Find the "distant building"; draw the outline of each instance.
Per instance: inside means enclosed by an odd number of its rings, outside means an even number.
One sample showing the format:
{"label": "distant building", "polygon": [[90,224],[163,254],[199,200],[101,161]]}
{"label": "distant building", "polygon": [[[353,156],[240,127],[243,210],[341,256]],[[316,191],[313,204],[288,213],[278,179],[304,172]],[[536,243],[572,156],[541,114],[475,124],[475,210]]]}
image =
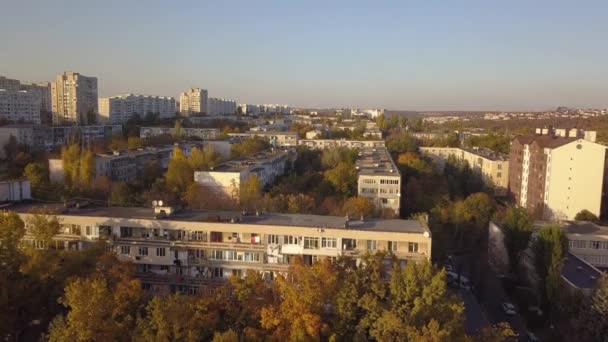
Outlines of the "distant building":
{"label": "distant building", "polygon": [[198,88],[191,88],[186,91],[180,94],[180,113],[187,116],[198,114],[207,114],[208,100],[208,94],[207,90]]}
{"label": "distant building", "polygon": [[[198,138],[202,140],[214,140],[220,137],[220,130],[217,128],[181,128],[180,130],[182,135],[185,137],[193,137]],[[140,138],[145,139],[163,135],[175,135],[176,133],[175,128],[163,127],[140,127]]]}
{"label": "distant building", "polygon": [[172,97],[165,97],[141,95],[128,94],[105,98],[99,98],[99,110],[100,120],[113,124],[124,124],[137,113],[142,119],[149,113],[158,114],[161,119],[171,118],[175,116],[176,109],[176,100]]}
{"label": "distant building", "polygon": [[537,218],[571,220],[581,211],[585,209],[598,216],[605,216],[605,195],[607,185],[604,181],[606,173],[606,146],[598,144],[578,135],[556,135],[544,134],[516,137],[511,144],[510,156],[509,185],[510,191],[519,206],[524,207]]}
{"label": "distant building", "polygon": [[[51,126],[28,124],[13,124],[15,125],[0,126],[0,146],[4,146],[9,140],[11,136],[14,136],[19,144],[27,145],[33,151],[48,151],[73,141],[78,141],[85,145],[90,144],[97,140],[108,139],[116,135],[122,134],[122,125],[116,125],[64,126]],[[0,156],[4,156],[4,150],[0,148]]]}
{"label": "distant building", "polygon": [[207,113],[210,116],[216,116],[235,115],[237,112],[237,103],[233,100],[229,100],[217,98],[208,98]]}
{"label": "distant building", "polygon": [[339,147],[344,147],[353,149],[356,148],[380,148],[385,147],[385,142],[382,140],[357,140],[335,139],[300,139],[297,144],[301,146],[306,146],[312,149],[329,149]]}
{"label": "distant building", "polygon": [[0,76],[0,89],[10,90],[11,91],[15,91],[20,90],[20,81],[15,79],[10,79],[3,76]]}
{"label": "distant building", "polygon": [[471,170],[479,174],[486,185],[493,188],[495,195],[503,196],[507,194],[509,175],[509,161],[507,156],[500,154],[488,149],[478,148],[463,148],[441,147],[419,147],[422,154],[431,158],[443,169],[445,163],[450,156],[467,162]]}
{"label": "distant building", "polygon": [[14,123],[28,123],[41,124],[41,99],[39,93],[33,91],[19,90],[10,90],[0,89],[0,119],[4,119]]}
{"label": "distant building", "polygon": [[[52,107],[51,82],[38,82],[36,83],[27,83],[21,84],[20,89],[35,93],[40,97],[41,105],[41,111],[47,113],[52,113]],[[43,123],[49,124],[51,123],[50,119],[49,121],[43,120]]]}
{"label": "distant building", "polygon": [[385,147],[379,147],[375,148],[364,148],[360,149],[356,165],[358,176],[357,187],[359,196],[370,198],[377,208],[393,210],[396,215],[399,215],[400,208],[401,188],[401,177],[400,173],[388,151]]}
{"label": "distant building", "polygon": [[14,179],[16,180],[0,181],[0,203],[5,202],[17,202],[32,199],[31,194],[31,185],[29,180],[25,179]]}
{"label": "distant building", "polygon": [[285,151],[273,151],[267,150],[253,155],[235,159],[225,162],[215,167],[209,171],[196,171],[194,174],[194,181],[216,193],[238,201],[239,197],[240,186],[252,175],[256,175],[260,182],[261,187],[271,184],[277,177],[283,174],[291,162],[293,157],[291,152]]}
{"label": "distant building", "polygon": [[256,136],[263,138],[268,139],[271,145],[277,147],[296,147],[298,144],[298,138],[297,133],[293,132],[273,132],[255,131],[257,132],[233,133],[229,133],[228,136],[235,138],[242,138],[246,139],[255,137]]}
{"label": "distant building", "polygon": [[98,93],[97,78],[84,76],[78,73],[72,72],[67,72],[57,76],[56,81],[51,83],[51,93],[53,120],[53,124],[71,123],[76,124],[89,124],[89,116],[96,117],[98,112]]}

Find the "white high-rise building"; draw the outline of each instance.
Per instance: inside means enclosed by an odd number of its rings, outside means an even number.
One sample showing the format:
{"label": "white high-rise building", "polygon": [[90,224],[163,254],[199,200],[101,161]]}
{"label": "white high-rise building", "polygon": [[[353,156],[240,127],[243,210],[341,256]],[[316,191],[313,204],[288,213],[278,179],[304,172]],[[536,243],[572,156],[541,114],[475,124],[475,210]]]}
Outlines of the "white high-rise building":
{"label": "white high-rise building", "polygon": [[128,94],[124,95],[116,96],[105,98],[99,98],[99,115],[101,120],[113,124],[121,124],[126,122],[136,114],[143,118],[149,113],[158,113],[160,118],[171,118],[175,116],[176,108],[176,100],[172,97],[165,97]]}
{"label": "white high-rise building", "polygon": [[208,94],[207,90],[198,88],[191,88],[186,91],[180,94],[180,113],[188,116],[192,114],[207,114],[208,98]]}
{"label": "white high-rise building", "polygon": [[96,116],[98,111],[98,95],[97,78],[84,76],[74,72],[67,72],[57,76],[56,81],[51,83],[52,111],[54,124],[63,123],[73,123],[84,124],[88,123],[90,116]]}
{"label": "white high-rise building", "polygon": [[237,110],[237,103],[233,100],[229,100],[217,98],[208,98],[208,108],[207,113],[209,116],[228,115],[232,115],[236,114]]}
{"label": "white high-rise building", "polygon": [[10,90],[0,89],[0,119],[8,120],[15,123],[21,122],[41,124],[41,100],[39,94],[33,91],[19,90]]}

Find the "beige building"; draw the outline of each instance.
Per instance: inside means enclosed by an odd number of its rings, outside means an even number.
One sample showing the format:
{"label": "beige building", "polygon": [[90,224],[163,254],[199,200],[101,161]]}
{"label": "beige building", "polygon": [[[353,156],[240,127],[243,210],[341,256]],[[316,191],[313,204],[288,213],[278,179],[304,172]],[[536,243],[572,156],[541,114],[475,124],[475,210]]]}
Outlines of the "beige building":
{"label": "beige building", "polygon": [[357,140],[335,139],[299,139],[298,145],[302,146],[306,146],[312,149],[328,149],[340,147],[344,147],[353,149],[358,148],[381,148],[385,147],[385,142],[382,140]]}
{"label": "beige building", "polygon": [[292,152],[286,151],[274,151],[268,150],[256,153],[250,156],[234,159],[221,164],[209,171],[196,171],[194,174],[194,181],[204,187],[218,194],[235,200],[239,199],[240,184],[244,184],[251,175],[256,175],[260,183],[261,187],[271,184],[278,176],[283,175],[288,166],[292,161]]}
{"label": "beige building", "polygon": [[96,116],[98,112],[98,93],[97,78],[84,76],[74,72],[67,72],[57,76],[56,81],[51,83],[51,93],[53,120],[53,124],[68,123],[87,124],[89,113]]}
{"label": "beige building", "polygon": [[451,155],[457,159],[466,161],[472,170],[480,174],[485,184],[494,188],[495,194],[502,196],[507,194],[509,175],[509,162],[508,157],[487,149],[477,148],[429,147],[420,147],[420,152],[424,155],[429,157],[435,161],[443,168],[447,160]]}
{"label": "beige building", "polygon": [[[220,137],[220,130],[217,128],[181,128],[181,133],[186,137],[193,137],[198,138],[202,140],[214,140]],[[145,139],[151,138],[156,136],[169,135],[173,135],[176,133],[175,128],[165,127],[140,127],[140,138]]]}
{"label": "beige building", "polygon": [[269,131],[249,131],[251,132],[239,133],[229,133],[227,136],[237,138],[242,138],[246,139],[255,137],[256,136],[267,139],[272,146],[279,147],[296,147],[298,144],[298,137],[297,133],[293,132]]}
{"label": "beige building", "polygon": [[364,148],[360,150],[356,164],[358,175],[357,187],[359,196],[367,197],[371,199],[377,208],[394,210],[395,215],[399,215],[400,209],[401,187],[401,176],[399,171],[391,157],[389,151],[384,147],[376,148]]}
{"label": "beige building", "polygon": [[208,106],[208,94],[207,90],[198,88],[191,88],[186,91],[180,94],[180,113],[186,116],[194,114],[207,114]]}
{"label": "beige building", "polygon": [[121,124],[125,123],[137,113],[143,119],[149,113],[158,114],[160,119],[174,118],[176,110],[176,100],[172,97],[165,97],[128,94],[104,98],[99,98],[99,117],[101,121],[113,124]]}
{"label": "beige building", "polygon": [[0,89],[0,119],[4,119],[14,123],[26,123],[41,124],[41,101],[40,94],[34,91],[20,90],[12,90]]}
{"label": "beige building", "polygon": [[[216,285],[232,275],[242,276],[246,270],[255,270],[268,279],[286,275],[290,263],[294,257],[300,257],[309,265],[323,258],[335,259],[343,255],[359,259],[368,252],[385,251],[391,252],[403,264],[409,261],[430,260],[432,243],[430,231],[425,222],[416,220],[390,220],[382,219],[350,220],[344,217],[309,215],[259,213],[255,215],[232,212],[216,212],[183,210],[174,214],[172,209],[167,207],[147,208],[75,208],[67,209],[57,204],[58,218],[61,224],[61,233],[54,238],[57,248],[85,248],[92,241],[104,239],[121,260],[133,262],[137,267],[136,276],[142,281],[144,288],[154,293],[181,292],[194,294],[203,288]],[[28,212],[36,205],[20,205],[13,207],[25,221],[29,216]],[[38,247],[44,247],[28,233],[25,238],[26,242]]]}

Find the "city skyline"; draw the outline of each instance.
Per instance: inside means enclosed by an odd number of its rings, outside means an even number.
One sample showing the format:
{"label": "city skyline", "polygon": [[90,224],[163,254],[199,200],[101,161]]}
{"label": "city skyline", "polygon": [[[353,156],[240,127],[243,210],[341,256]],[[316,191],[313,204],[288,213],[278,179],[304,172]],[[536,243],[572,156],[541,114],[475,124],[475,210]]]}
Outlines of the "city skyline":
{"label": "city skyline", "polygon": [[[158,3],[147,3],[148,7],[108,1],[102,5],[83,5],[76,2],[64,2],[58,5],[39,2],[35,13],[29,4],[7,4],[0,25],[0,38],[4,42],[0,75],[24,81],[51,81],[60,73],[71,71],[98,78],[100,98],[128,93],[176,97],[188,87],[200,87],[209,90],[209,97],[235,99],[240,103],[283,103],[298,107],[350,107],[429,111],[452,110],[545,110],[561,105],[581,108],[608,107],[608,70],[603,59],[608,49],[601,41],[608,25],[601,17],[608,5],[599,1],[588,1],[585,6],[561,2],[515,3],[496,5],[470,1],[451,7],[427,4],[384,3],[380,6],[362,3],[331,3],[282,4],[278,2],[255,4],[243,2],[230,4],[182,3],[177,8]],[[70,21],[60,22],[55,19],[61,15],[70,16]]]}

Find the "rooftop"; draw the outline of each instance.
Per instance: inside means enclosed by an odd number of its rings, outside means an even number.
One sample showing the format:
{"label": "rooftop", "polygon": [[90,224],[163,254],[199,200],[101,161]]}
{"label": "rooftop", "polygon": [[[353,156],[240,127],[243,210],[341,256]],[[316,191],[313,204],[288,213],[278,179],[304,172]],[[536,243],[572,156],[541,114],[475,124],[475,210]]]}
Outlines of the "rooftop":
{"label": "rooftop", "polygon": [[359,175],[379,175],[400,176],[400,173],[388,151],[385,147],[378,147],[374,148],[364,148],[360,149],[358,158],[356,162],[356,165]]}
{"label": "rooftop", "polygon": [[573,285],[580,289],[594,289],[598,281],[601,276],[601,271],[569,252],[564,260],[562,268],[562,276]]}
{"label": "rooftop", "polygon": [[508,160],[508,156],[494,151],[486,148],[472,147],[474,148],[460,148],[463,150],[484,158],[495,161],[504,161]]}
{"label": "rooftop", "polygon": [[215,167],[212,171],[221,172],[239,172],[246,169],[250,168],[254,169],[264,164],[283,157],[287,156],[289,152],[286,150],[276,150],[271,149],[259,152],[258,152],[251,155],[230,160],[223,163]]}
{"label": "rooftop", "polygon": [[593,235],[608,235],[608,226],[601,226],[596,224],[592,222],[581,221],[575,222],[577,221],[571,221],[564,225],[563,228],[568,234]]}
{"label": "rooftop", "polygon": [[[258,216],[254,214],[250,215],[244,215],[239,212],[223,211],[189,210],[178,211],[162,221],[179,222],[223,222],[228,223],[232,219],[236,219],[239,224],[304,227],[310,228],[347,229],[366,231],[431,234],[429,228],[419,220],[384,219],[368,218],[363,221],[350,219],[347,228],[345,228],[346,217],[298,214],[263,213]],[[103,217],[115,219],[155,219],[153,208],[109,207],[90,207],[78,209],[72,208],[68,210],[61,204],[34,204],[18,204],[9,208],[19,213],[27,213],[36,208],[46,208],[60,215],[92,217]]]}

